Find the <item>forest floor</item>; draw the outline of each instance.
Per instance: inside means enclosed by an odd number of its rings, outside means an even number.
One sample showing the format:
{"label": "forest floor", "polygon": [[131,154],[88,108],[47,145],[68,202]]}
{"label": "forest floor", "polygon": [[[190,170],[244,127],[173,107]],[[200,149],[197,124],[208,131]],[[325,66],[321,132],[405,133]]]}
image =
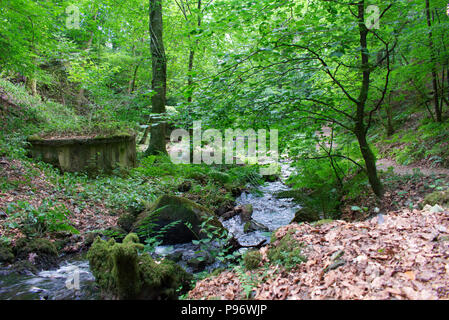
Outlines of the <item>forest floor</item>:
{"label": "forest floor", "polygon": [[413,210],[405,209],[361,222],[350,223],[338,220],[318,226],[309,224],[293,224],[280,228],[276,233],[276,240],[272,246],[277,246],[288,233],[301,245],[302,253],[307,257],[307,261],[290,270],[278,265],[268,264],[267,253],[270,247],[265,247],[260,250],[262,257],[260,268],[253,271],[241,272],[229,271],[197,283],[196,287],[188,294],[190,299],[245,299],[249,297],[257,299],[449,299],[449,210],[439,211],[428,206],[421,210]]}
{"label": "forest floor", "polygon": [[[51,199],[61,205],[65,206],[70,214],[66,214],[70,224],[78,230],[80,234],[73,235],[66,243],[62,251],[67,253],[78,252],[85,243],[85,238],[90,231],[108,228],[116,225],[118,216],[112,216],[109,209],[100,201],[86,201],[81,204],[75,201],[61,190],[57,190],[57,188],[43,172],[32,164],[27,163],[27,167],[21,160],[10,160],[4,157],[0,157],[0,181],[6,181],[2,186],[0,193],[0,210],[1,218],[10,218],[14,219],[8,211],[11,205],[16,205],[22,203],[38,208],[42,206],[44,202]],[[8,237],[13,241],[24,236],[20,228],[6,228],[5,219],[0,224],[0,234]],[[36,222],[29,222],[36,224]]]}
{"label": "forest floor", "polygon": [[[449,184],[449,170],[421,165],[402,166],[391,160],[383,159],[378,161],[379,167],[383,172],[382,177],[387,190],[380,206],[381,210],[379,215],[371,215],[367,212],[355,212],[350,209],[352,205],[371,207],[379,205],[372,196],[362,196],[343,208],[342,220],[331,221],[321,224],[308,223],[298,224],[294,223],[278,229],[275,235],[276,241],[260,250],[262,258],[258,268],[252,271],[237,269],[200,281],[189,294],[190,299],[295,299],[449,299],[449,208],[427,205],[422,208],[423,198],[434,190],[444,190]],[[292,268],[285,263],[273,263],[268,257],[269,251],[284,244],[287,236],[292,236],[306,261]]]}

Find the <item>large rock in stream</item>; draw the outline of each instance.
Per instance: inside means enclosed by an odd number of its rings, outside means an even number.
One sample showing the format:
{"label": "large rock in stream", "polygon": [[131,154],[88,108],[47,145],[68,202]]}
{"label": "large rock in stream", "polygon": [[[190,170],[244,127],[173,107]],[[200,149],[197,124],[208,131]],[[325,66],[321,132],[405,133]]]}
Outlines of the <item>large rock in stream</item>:
{"label": "large rock in stream", "polygon": [[159,235],[164,244],[174,244],[185,243],[202,238],[206,237],[207,233],[205,229],[213,230],[223,232],[227,231],[212,211],[185,198],[168,195],[163,195],[147,210],[143,211],[138,217],[133,227],[133,231],[137,233],[141,239],[152,237]]}
{"label": "large rock in stream", "polygon": [[192,276],[175,263],[166,259],[156,263],[147,252],[139,253],[143,247],[136,234],[130,234],[125,237],[122,243],[117,243],[112,239],[108,241],[102,240],[98,237],[94,242],[88,253],[88,256],[90,268],[101,290],[102,294],[106,298],[117,298],[122,300],[135,299],[155,300],[168,299],[177,299],[178,295],[189,290]]}

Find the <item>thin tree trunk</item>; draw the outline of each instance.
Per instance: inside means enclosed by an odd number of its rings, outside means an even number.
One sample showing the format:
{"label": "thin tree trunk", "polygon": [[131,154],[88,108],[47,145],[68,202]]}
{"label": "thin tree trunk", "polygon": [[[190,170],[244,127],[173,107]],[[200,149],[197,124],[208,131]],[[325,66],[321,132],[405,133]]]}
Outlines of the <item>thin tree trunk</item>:
{"label": "thin tree trunk", "polygon": [[389,137],[393,135],[394,133],[393,118],[392,113],[392,109],[391,105],[389,105],[386,107],[387,119],[387,136]]}
{"label": "thin tree trunk", "polygon": [[[195,52],[192,48],[189,53],[189,57],[188,74],[188,86],[190,90],[193,83],[193,78],[191,73],[193,69],[194,58]],[[193,92],[191,91],[190,91],[187,100],[190,104],[192,101]]]}
{"label": "thin tree trunk", "polygon": [[[188,102],[191,103],[193,98],[193,89],[191,89],[193,85],[193,78],[192,74],[191,74],[193,70],[195,53],[194,49],[190,49],[189,54],[188,75],[188,86],[191,91],[189,91],[189,95],[187,99]],[[201,13],[202,1],[198,0],[198,7],[197,5],[198,11],[199,16],[198,14],[197,26],[200,27],[201,25]],[[199,42],[197,39],[195,42],[195,46],[197,46]]]}
{"label": "thin tree trunk", "polygon": [[137,74],[138,70],[140,66],[140,62],[135,66],[132,78],[130,80],[128,90],[128,94],[130,94],[134,92],[135,90],[135,86]]}
{"label": "thin tree trunk", "polygon": [[360,36],[362,71],[363,69],[362,81],[362,85],[359,96],[357,106],[356,123],[354,131],[358,141],[359,145],[365,164],[369,181],[373,191],[378,197],[382,197],[384,193],[384,190],[381,182],[377,174],[376,161],[375,157],[367,141],[366,137],[367,129],[364,122],[365,111],[365,107],[368,96],[370,81],[370,75],[369,54],[367,44],[367,40],[368,30],[365,25],[365,12],[364,1],[360,1],[358,5],[359,32]]}
{"label": "thin tree trunk", "polygon": [[[155,92],[151,99],[152,101],[152,113],[164,114],[166,110],[165,106],[166,102],[166,90],[167,66],[164,46],[163,43],[163,31],[162,8],[162,0],[149,0],[150,32],[151,41],[152,69],[152,90]],[[146,151],[146,155],[158,154],[160,153],[167,154],[165,135],[165,129],[166,125],[164,121],[160,119],[158,122],[151,125],[151,134],[149,147]]]}
{"label": "thin tree trunk", "polygon": [[426,4],[426,10],[427,24],[429,28],[429,35],[428,33],[429,41],[429,46],[431,55],[432,71],[432,83],[434,94],[434,108],[437,122],[442,122],[442,111],[440,107],[440,104],[438,92],[437,78],[436,63],[434,48],[433,41],[433,37],[431,29],[432,25],[431,23],[430,10],[430,0],[425,0]]}

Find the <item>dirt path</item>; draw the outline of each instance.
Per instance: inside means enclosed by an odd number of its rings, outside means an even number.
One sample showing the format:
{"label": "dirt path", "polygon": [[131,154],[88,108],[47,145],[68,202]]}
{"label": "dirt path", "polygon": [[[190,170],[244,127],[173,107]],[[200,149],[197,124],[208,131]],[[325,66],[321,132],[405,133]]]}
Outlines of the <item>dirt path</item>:
{"label": "dirt path", "polygon": [[387,171],[389,167],[393,167],[396,174],[402,175],[406,175],[413,174],[414,170],[418,169],[422,174],[426,176],[435,175],[445,175],[449,176],[449,169],[441,168],[432,168],[420,166],[407,166],[401,165],[392,160],[386,159],[381,159],[377,161],[377,166],[379,170]]}

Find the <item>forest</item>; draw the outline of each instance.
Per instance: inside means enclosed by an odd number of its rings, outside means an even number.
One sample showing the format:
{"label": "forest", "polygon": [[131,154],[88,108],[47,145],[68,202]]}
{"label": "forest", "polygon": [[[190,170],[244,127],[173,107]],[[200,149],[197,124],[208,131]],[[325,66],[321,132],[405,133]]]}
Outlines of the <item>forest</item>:
{"label": "forest", "polygon": [[0,300],[424,300],[448,300],[449,292],[449,2],[440,0],[126,0],[0,0]]}

